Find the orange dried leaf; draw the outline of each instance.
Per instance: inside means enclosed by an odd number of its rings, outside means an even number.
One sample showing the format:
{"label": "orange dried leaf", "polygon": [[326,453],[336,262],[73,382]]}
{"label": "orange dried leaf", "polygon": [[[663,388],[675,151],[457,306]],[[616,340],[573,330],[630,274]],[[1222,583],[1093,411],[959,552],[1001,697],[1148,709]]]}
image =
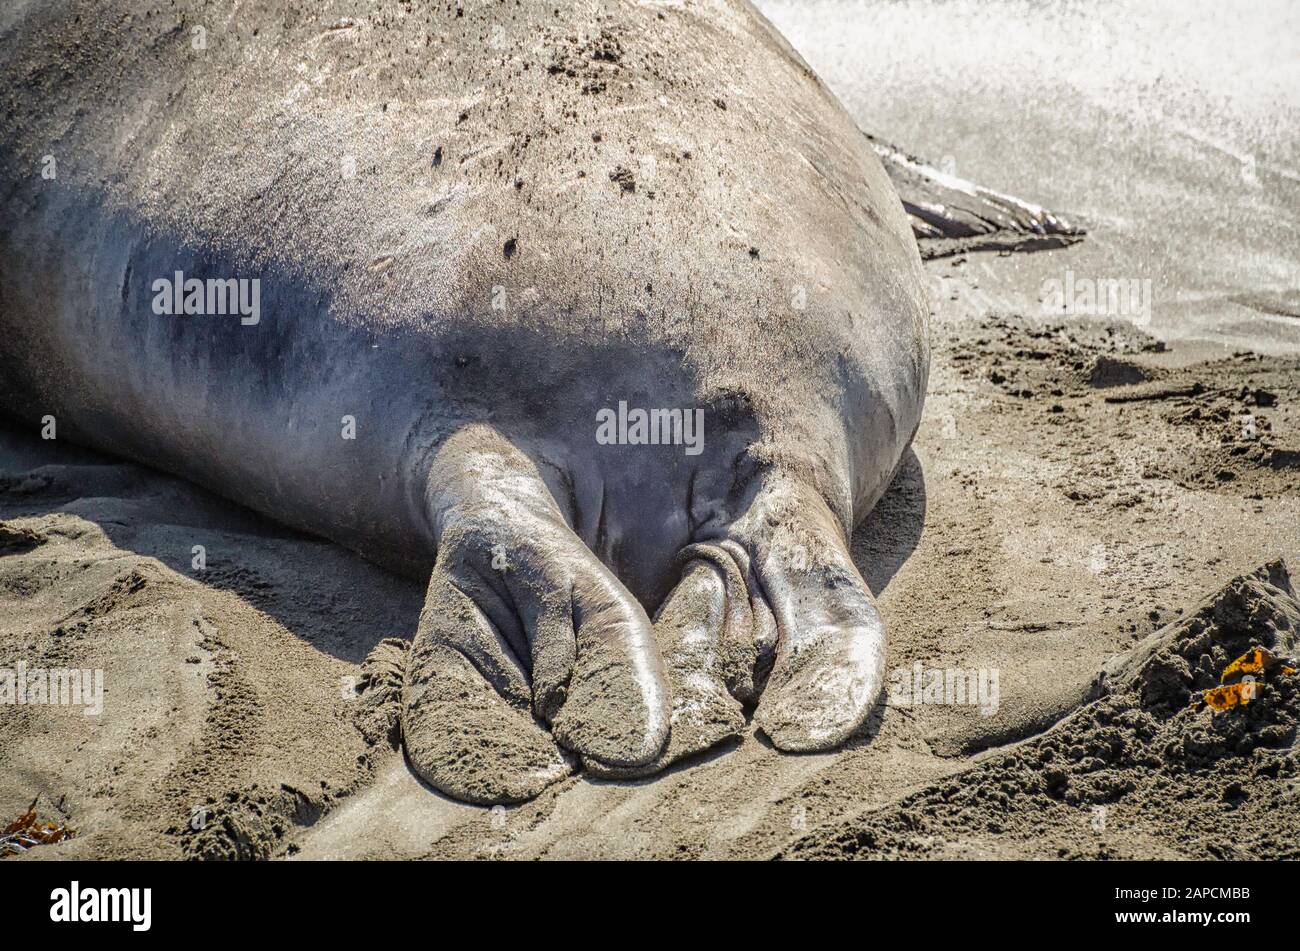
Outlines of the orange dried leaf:
{"label": "orange dried leaf", "polygon": [[1280,668],[1281,673],[1286,675],[1295,673],[1295,668],[1289,665],[1295,662],[1279,657],[1267,649],[1256,647],[1240,656],[1227,666],[1221,676],[1221,683],[1234,682],[1246,676],[1270,673]]}
{"label": "orange dried leaf", "polygon": [[36,799],[28,811],[9,824],[0,835],[0,857],[19,854],[36,845],[51,844],[75,837],[76,832],[71,828],[56,822],[37,822],[35,809]]}
{"label": "orange dried leaf", "polygon": [[35,808],[39,797],[39,795],[32,803],[27,812],[21,815],[8,826],[4,830],[0,835],[12,835],[23,831],[29,828],[35,824],[36,818]]}
{"label": "orange dried leaf", "polygon": [[1258,690],[1258,684],[1253,681],[1244,681],[1205,690],[1203,694],[1205,704],[1217,712],[1222,712],[1236,706],[1246,704],[1254,700]]}
{"label": "orange dried leaf", "polygon": [[1239,678],[1243,676],[1263,673],[1269,661],[1275,659],[1270,652],[1262,648],[1253,648],[1230,663],[1221,676],[1221,683],[1228,683],[1231,678]]}

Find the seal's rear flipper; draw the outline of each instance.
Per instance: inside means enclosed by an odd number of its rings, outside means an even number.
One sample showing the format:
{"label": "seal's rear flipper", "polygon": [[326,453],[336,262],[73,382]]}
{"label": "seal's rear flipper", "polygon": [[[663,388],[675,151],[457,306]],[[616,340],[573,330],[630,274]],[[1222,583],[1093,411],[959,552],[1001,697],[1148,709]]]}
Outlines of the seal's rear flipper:
{"label": "seal's rear flipper", "polygon": [[1063,247],[1081,240],[1085,233],[1084,229],[1037,205],[985,188],[929,165],[894,146],[864,132],[864,136],[879,156],[904,205],[923,259],[984,250],[1031,251]]}
{"label": "seal's rear flipper", "polygon": [[679,760],[692,756],[740,734],[747,725],[743,705],[752,705],[757,695],[754,686],[760,643],[766,640],[755,631],[751,599],[743,573],[749,559],[733,542],[688,545],[678,556],[682,577],[657,612],[654,623],[672,697],[671,727],[668,745],[656,760],[638,767],[616,768],[588,759],[583,762],[590,774],[604,778],[631,778],[654,774]]}
{"label": "seal's rear flipper", "polygon": [[669,701],[653,628],[642,607],[570,529],[531,460],[493,428],[469,425],[445,440],[430,465],[428,503],[438,553],[425,604],[404,670],[401,728],[408,761],[417,775],[452,798],[489,805],[527,800],[571,773],[575,755],[613,770],[641,767],[658,759],[669,738]]}
{"label": "seal's rear flipper", "polygon": [[701,527],[699,541],[684,547],[678,559],[683,568],[681,579],[657,614],[655,625],[673,696],[672,725],[668,746],[656,761],[629,769],[588,768],[600,776],[643,776],[743,732],[746,711],[776,748],[797,753],[835,748],[863,728],[882,697],[886,635],[874,600],[848,553],[845,527],[822,498],[798,478],[769,469],[752,489],[742,489],[744,509],[736,518],[721,510],[721,521]]}
{"label": "seal's rear flipper", "polygon": [[777,749],[790,752],[815,752],[835,748],[863,728],[882,697],[885,662],[885,629],[872,595],[849,554],[846,526],[819,492],[798,476],[768,471],[746,513],[730,525],[728,532],[748,554],[753,587],[761,595],[754,614],[766,608],[777,633],[770,668],[763,680],[754,720]]}

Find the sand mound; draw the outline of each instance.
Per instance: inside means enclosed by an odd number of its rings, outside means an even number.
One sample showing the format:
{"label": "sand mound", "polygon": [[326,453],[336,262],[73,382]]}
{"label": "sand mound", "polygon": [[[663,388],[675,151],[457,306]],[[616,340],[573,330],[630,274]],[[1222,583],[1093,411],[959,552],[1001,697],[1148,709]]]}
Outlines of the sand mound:
{"label": "sand mound", "polygon": [[1172,369],[1156,365],[1165,346],[1126,322],[1037,320],[1009,315],[995,315],[977,323],[953,341],[960,361],[958,372],[1011,397],[1007,410],[1048,416],[1043,432],[1057,431],[1055,454],[1077,462],[1061,485],[1072,502],[1083,503],[1105,501],[1119,508],[1138,504],[1139,494],[1116,495],[1118,472],[1137,472],[1146,493],[1152,481],[1166,479],[1190,489],[1207,489],[1257,500],[1292,495],[1300,490],[1300,446],[1293,435],[1300,429],[1300,392],[1295,360],[1239,352],[1225,358]]}
{"label": "sand mound", "polygon": [[[1294,838],[1294,781],[1300,777],[1300,754],[1295,743],[1300,716],[1300,677],[1279,675],[1265,679],[1254,702],[1217,714],[1191,701],[1197,691],[1216,686],[1224,666],[1253,646],[1289,654],[1300,635],[1300,608],[1285,563],[1278,561],[1235,579],[1188,616],[1157,631],[1109,667],[1097,682],[1097,699],[1041,735],[927,789],[835,827],[816,830],[780,854],[786,857],[867,857],[960,855],[988,848],[991,836],[1020,840],[1020,854],[1102,857],[1155,856],[1294,858],[1300,856],[1300,843]],[[1096,831],[1095,848],[1079,850],[1076,834],[1081,825]]]}
{"label": "sand mound", "polygon": [[[1279,561],[1264,565],[1255,572],[1235,579],[1190,617],[1155,632],[1105,671],[1099,681],[1099,691],[1136,693],[1142,709],[1171,714],[1183,713],[1196,692],[1218,686],[1220,673],[1233,659],[1258,646],[1285,657],[1294,654],[1300,634],[1300,609],[1285,562]],[[1242,724],[1245,720],[1224,717],[1212,722]],[[1273,689],[1283,689],[1275,680]]]}

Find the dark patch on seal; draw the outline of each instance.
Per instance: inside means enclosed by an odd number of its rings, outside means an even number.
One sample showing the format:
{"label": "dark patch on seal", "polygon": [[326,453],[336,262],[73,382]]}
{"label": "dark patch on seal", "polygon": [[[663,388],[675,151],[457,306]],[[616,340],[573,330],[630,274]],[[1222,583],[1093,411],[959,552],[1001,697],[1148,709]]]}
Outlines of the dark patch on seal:
{"label": "dark patch on seal", "polygon": [[561,38],[552,52],[551,62],[547,66],[547,73],[552,76],[583,80],[582,93],[588,95],[604,92],[607,86],[602,69],[619,68],[623,54],[621,43],[615,33],[607,28],[602,28],[599,35],[580,45],[575,35]]}
{"label": "dark patch on seal", "polygon": [[610,180],[618,185],[623,193],[631,193],[635,192],[636,186],[634,175],[630,170],[622,166],[616,166],[614,170],[609,173]]}
{"label": "dark patch on seal", "polygon": [[705,405],[710,424],[721,427],[729,431],[741,431],[749,429],[756,429],[755,410],[750,394],[740,389],[725,387],[710,395]]}
{"label": "dark patch on seal", "polygon": [[622,56],[622,48],[617,36],[607,29],[602,29],[599,36],[588,43],[586,47],[590,54],[591,59],[612,63],[618,63]]}

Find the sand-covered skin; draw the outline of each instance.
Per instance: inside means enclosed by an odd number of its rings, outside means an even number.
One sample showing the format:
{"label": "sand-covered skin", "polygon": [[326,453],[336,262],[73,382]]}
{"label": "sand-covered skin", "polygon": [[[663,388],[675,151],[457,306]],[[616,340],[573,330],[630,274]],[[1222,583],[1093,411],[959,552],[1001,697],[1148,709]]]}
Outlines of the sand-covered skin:
{"label": "sand-covered skin", "polygon": [[[846,550],[846,530],[881,496],[920,420],[928,365],[926,283],[910,228],[887,176],[846,112],[747,0],[662,6],[622,0],[544,4],[421,5],[360,12],[349,1],[317,4],[181,1],[162,21],[144,0],[75,0],[64,7],[23,6],[0,36],[0,84],[13,88],[0,157],[0,213],[14,222],[0,246],[0,412],[27,427],[53,416],[66,440],[179,476],[259,513],[430,583],[430,600],[407,671],[407,753],[416,773],[446,793],[479,802],[516,801],[566,770],[555,745],[616,768],[645,766],[664,750],[671,711],[648,613],[675,585],[674,557],[694,540],[728,537],[752,554],[747,584],[782,637],[757,715],[781,750],[830,749],[868,717],[884,663],[883,628]],[[239,273],[237,288],[258,295],[238,321],[162,319],[222,313],[220,275]],[[67,158],[57,179],[29,174],[56,138]],[[209,22],[215,41],[194,57],[183,24]],[[777,538],[797,535],[810,567],[790,568]],[[659,429],[608,425],[639,403]],[[182,302],[184,274],[207,274],[208,291]],[[174,297],[159,296],[156,274],[172,275]],[[506,702],[472,684],[474,668]]]}
{"label": "sand-covered skin", "polygon": [[[1251,755],[1220,758],[1212,773],[1179,775],[1196,809],[1171,806],[1161,767],[1135,759],[1106,765],[1125,777],[1114,790],[1051,801],[1046,817],[1025,806],[1043,795],[1017,758],[996,747],[1032,738],[1072,714],[1096,729],[1108,699],[1079,711],[1102,668],[1236,577],[1278,556],[1300,565],[1300,472],[1290,463],[1300,445],[1300,360],[1159,344],[1127,323],[1053,317],[1010,306],[1024,291],[1023,258],[989,255],[931,261],[935,353],[926,419],[893,487],[853,539],[853,558],[875,595],[889,634],[889,669],[956,667],[1000,671],[1000,704],[992,717],[971,706],[884,707],[865,735],[832,755],[784,756],[747,728],[742,737],[650,779],[601,782],[582,772],[520,807],[484,809],[451,802],[418,783],[393,745],[400,645],[414,634],[425,591],[333,546],[292,535],[178,481],[7,429],[0,452],[0,665],[24,659],[106,669],[106,714],[96,720],[64,708],[0,709],[0,811],[18,816],[39,792],[42,813],[78,828],[78,839],[32,851],[38,856],[671,857],[846,853],[836,843],[891,816],[921,825],[864,840],[854,855],[1190,856],[1290,854],[1274,830],[1300,817],[1294,778]],[[1069,250],[1042,254],[1034,269],[1082,268],[1104,251],[1105,233]],[[917,806],[949,789],[974,801],[963,809]],[[206,545],[207,571],[192,570],[193,545]],[[1275,817],[1249,825],[1255,808]]]}

